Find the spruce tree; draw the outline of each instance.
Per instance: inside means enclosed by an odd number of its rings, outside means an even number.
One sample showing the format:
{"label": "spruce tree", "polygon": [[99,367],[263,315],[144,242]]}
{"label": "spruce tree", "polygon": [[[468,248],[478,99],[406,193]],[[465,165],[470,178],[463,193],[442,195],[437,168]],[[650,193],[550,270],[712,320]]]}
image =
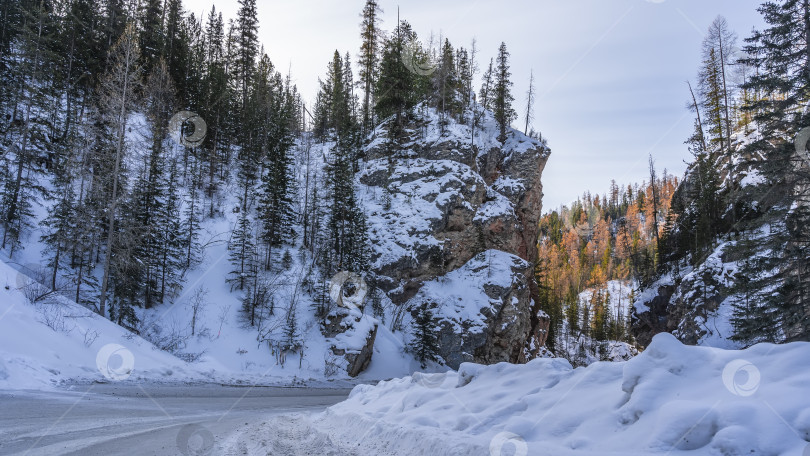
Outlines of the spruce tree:
{"label": "spruce tree", "polygon": [[162,0],[146,0],[140,3],[140,9],[138,12],[138,43],[140,51],[141,65],[145,74],[150,74],[157,64],[163,53],[164,30],[163,25],[164,9]]}
{"label": "spruce tree", "polygon": [[293,158],[291,152],[293,144],[293,136],[290,127],[294,109],[292,95],[288,87],[281,87],[280,75],[277,75],[275,92],[270,104],[270,131],[268,138],[267,151],[260,189],[259,216],[262,221],[262,240],[268,246],[265,261],[265,269],[269,269],[272,263],[272,249],[292,239],[292,226],[295,220],[293,196],[294,192],[294,178],[292,174]]}
{"label": "spruce tree", "polygon": [[232,265],[232,269],[229,273],[227,280],[232,289],[244,290],[248,283],[248,279],[251,269],[255,269],[254,260],[256,256],[256,247],[253,232],[253,224],[247,211],[240,211],[236,225],[231,234],[231,239],[228,246],[229,255],[229,259]]}
{"label": "spruce tree", "polygon": [[373,90],[376,82],[380,56],[380,47],[382,39],[382,32],[379,27],[382,20],[380,16],[382,12],[376,0],[367,0],[362,12],[361,33],[361,44],[359,60],[359,82],[363,88],[363,96],[361,120],[363,134],[367,133],[373,126],[374,122],[373,115]]}
{"label": "spruce tree", "polygon": [[427,367],[427,362],[441,362],[438,355],[439,349],[439,343],[437,335],[436,323],[434,318],[433,311],[429,303],[425,303],[412,310],[413,322],[413,340],[409,343],[409,347],[423,369]]}
{"label": "spruce tree", "polygon": [[487,68],[482,77],[482,84],[479,95],[479,103],[485,110],[493,110],[494,106],[493,103],[495,98],[494,91],[495,86],[494,81],[494,59],[491,59]]}
{"label": "spruce tree", "polygon": [[[420,46],[415,33],[406,21],[402,21],[391,36],[386,40],[383,49],[380,67],[380,71],[375,90],[375,109],[379,118],[384,119],[393,116],[393,125],[389,132],[394,137],[398,135],[404,126],[404,122],[411,111],[424,94],[424,88],[430,83],[427,75],[417,74],[410,70],[419,67],[426,66],[427,56]],[[410,69],[402,62],[407,56]]]}
{"label": "spruce tree", "polygon": [[438,108],[441,118],[441,126],[443,130],[446,123],[445,116],[450,115],[451,117],[460,113],[461,99],[459,92],[461,88],[461,80],[457,71],[455,56],[455,52],[449,40],[445,40],[441,52],[441,58],[438,66],[436,70],[433,74],[433,105]]}
{"label": "spruce tree", "polygon": [[255,68],[255,62],[259,49],[257,34],[258,34],[258,20],[257,15],[256,0],[239,0],[240,7],[237,14],[236,27],[236,35],[235,39],[236,43],[236,56],[234,69],[239,86],[241,106],[243,110],[247,107],[248,93]]}
{"label": "spruce tree", "polygon": [[[803,0],[783,0],[764,3],[759,9],[768,27],[753,33],[744,49],[747,55],[742,61],[756,70],[742,87],[759,95],[745,107],[759,125],[762,139],[748,145],[746,164],[756,168],[765,181],[753,190],[751,197],[758,201],[764,198],[780,201],[756,219],[740,221],[743,226],[755,228],[761,224],[770,227],[756,242],[741,242],[737,255],[750,259],[746,268],[740,272],[745,278],[752,299],[747,306],[739,305],[733,321],[736,339],[751,343],[763,340],[810,340],[810,284],[806,259],[810,256],[810,237],[804,228],[810,220],[807,213],[809,172],[796,155],[795,137],[798,131],[810,125],[810,118],[805,110],[810,92],[810,2]],[[764,320],[777,328],[762,328]],[[764,256],[756,254],[765,249],[771,253]]]}
{"label": "spruce tree", "polygon": [[497,59],[497,65],[495,70],[493,110],[494,116],[499,128],[499,133],[498,140],[503,144],[507,138],[507,131],[512,121],[516,119],[517,115],[512,106],[514,99],[511,93],[511,89],[512,83],[510,79],[511,75],[508,61],[509,55],[505,43],[501,43]]}

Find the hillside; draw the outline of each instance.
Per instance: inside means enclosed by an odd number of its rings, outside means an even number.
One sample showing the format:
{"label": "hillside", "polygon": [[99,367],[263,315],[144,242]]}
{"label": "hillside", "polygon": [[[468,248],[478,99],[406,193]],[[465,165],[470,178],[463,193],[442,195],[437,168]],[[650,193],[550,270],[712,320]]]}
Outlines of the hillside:
{"label": "hillside", "polygon": [[[289,302],[295,306],[297,337],[304,343],[298,351],[286,353],[272,342],[283,338],[286,324],[266,308],[255,328],[245,318],[243,299],[225,279],[230,272],[228,235],[239,221],[239,213],[225,210],[200,222],[198,261],[183,275],[183,284],[169,303],[136,310],[138,325],[132,333],[110,324],[47,286],[48,270],[35,262],[44,245],[35,242],[15,255],[15,261],[26,265],[19,274],[8,268],[23,281],[8,289],[15,294],[12,306],[23,306],[37,331],[68,339],[90,333],[74,357],[62,360],[31,354],[29,362],[40,372],[39,383],[100,379],[93,367],[91,352],[100,348],[102,339],[120,344],[130,350],[138,361],[132,378],[166,381],[215,381],[225,383],[275,384],[289,382],[321,383],[327,380],[347,379],[347,369],[362,382],[408,374],[419,367],[405,348],[415,339],[411,329],[414,310],[430,301],[436,327],[443,327],[440,364],[455,366],[464,361],[503,361],[522,358],[531,334],[530,307],[531,265],[515,254],[526,256],[531,230],[521,238],[522,210],[539,211],[539,176],[549,151],[540,143],[515,131],[505,147],[494,141],[495,129],[491,116],[482,121],[473,147],[469,145],[470,128],[454,122],[442,130],[435,110],[424,108],[425,117],[415,119],[412,140],[390,167],[386,158],[373,159],[385,130],[381,126],[370,138],[355,186],[369,221],[368,236],[372,260],[369,299],[376,303],[357,316],[357,325],[324,331],[322,322],[340,314],[339,307],[323,313],[309,249],[301,241],[285,247],[285,264],[266,278],[282,316],[289,314]],[[294,145],[297,179],[304,182],[306,172],[323,173],[335,146],[333,142],[314,144],[306,138]],[[503,320],[489,321],[505,305],[518,306],[509,314],[515,329],[507,329]],[[161,362],[141,364],[144,351],[164,350],[182,359],[162,355]],[[540,162],[535,173],[509,176],[509,170],[526,168],[523,157]],[[361,351],[367,349],[362,361],[343,361],[337,350]],[[497,337],[511,349],[502,354],[486,354]],[[6,387],[26,387],[19,371],[2,382]],[[238,199],[226,196],[218,207],[239,207]],[[463,325],[468,336],[453,341],[458,325]],[[486,180],[475,170],[489,166],[493,170]],[[371,343],[364,338],[367,328],[375,328]],[[503,217],[508,213],[512,218],[504,233]],[[137,134],[149,136],[148,127],[142,124]],[[307,188],[302,187],[297,201],[305,200]],[[18,320],[9,318],[2,323],[14,327]],[[461,354],[459,346],[477,347]],[[389,193],[386,204],[379,199],[383,192]],[[35,239],[44,231],[36,230],[29,235]],[[8,359],[24,359],[12,351]],[[41,218],[49,204],[43,200]],[[18,332],[8,331],[9,337],[16,338]],[[159,366],[172,373],[159,373]],[[377,286],[388,293],[374,292]],[[293,229],[304,231],[299,223]]]}

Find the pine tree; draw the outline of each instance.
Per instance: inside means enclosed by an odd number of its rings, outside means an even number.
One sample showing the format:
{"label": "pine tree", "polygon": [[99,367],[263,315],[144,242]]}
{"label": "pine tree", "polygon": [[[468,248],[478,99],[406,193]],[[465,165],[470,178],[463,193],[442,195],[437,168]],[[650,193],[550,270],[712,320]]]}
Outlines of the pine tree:
{"label": "pine tree", "polygon": [[54,184],[56,190],[53,194],[55,202],[49,211],[48,217],[43,221],[43,225],[47,228],[40,240],[47,246],[46,251],[51,254],[48,265],[51,270],[51,280],[50,284],[51,290],[56,291],[57,287],[57,278],[64,265],[66,254],[72,243],[71,237],[73,233],[72,226],[76,217],[74,211],[76,195],[72,185],[72,181],[69,177],[72,170],[71,163],[67,162],[59,164],[69,169],[57,172]]}
{"label": "pine tree", "polygon": [[425,303],[412,310],[413,320],[413,340],[409,343],[409,347],[414,354],[423,369],[427,367],[427,362],[441,362],[438,355],[439,349],[435,319],[430,304]]}
{"label": "pine tree", "polygon": [[150,74],[163,54],[164,38],[163,18],[164,16],[163,1],[159,0],[146,0],[140,4],[140,9],[138,12],[138,44],[140,51],[141,65],[145,74]]}
{"label": "pine tree", "polygon": [[[745,270],[740,272],[747,282],[746,296],[752,296],[747,306],[739,305],[733,319],[736,339],[752,343],[762,340],[810,340],[810,282],[807,278],[807,258],[810,254],[809,234],[803,228],[810,220],[807,210],[810,173],[797,159],[793,142],[798,131],[810,124],[810,117],[805,110],[810,92],[810,3],[806,0],[783,0],[764,3],[759,9],[767,26],[764,30],[754,32],[744,50],[748,56],[741,61],[756,70],[743,87],[759,94],[745,109],[752,114],[759,126],[762,139],[751,144],[745,152],[747,165],[755,167],[766,181],[753,190],[751,197],[757,202],[764,196],[781,201],[755,220],[742,220],[742,225],[755,228],[760,224],[769,225],[767,233],[755,242],[741,242],[735,254],[750,259]],[[776,328],[762,328],[765,321]],[[762,251],[769,251],[768,256],[757,255]]]}
{"label": "pine tree", "polygon": [[507,131],[512,121],[516,119],[517,115],[512,106],[514,99],[511,93],[511,89],[512,83],[510,79],[511,75],[508,61],[509,55],[505,43],[501,43],[498,54],[496,72],[495,71],[493,110],[494,116],[499,128],[499,133],[498,140],[503,144],[507,138]]}
{"label": "pine tree", "polygon": [[413,73],[403,63],[403,58],[407,57],[412,60],[407,63],[412,66],[424,66],[427,61],[427,56],[419,45],[416,35],[406,21],[402,21],[397,27],[394,33],[384,43],[380,67],[380,71],[375,90],[375,110],[380,120],[393,116],[394,120],[393,125],[389,132],[395,138],[404,126],[404,121],[424,93],[424,88],[429,80],[427,76]]}
{"label": "pine tree", "polygon": [[725,160],[727,164],[726,168],[730,183],[733,184],[733,145],[731,139],[732,132],[730,99],[733,95],[729,82],[728,68],[736,63],[737,58],[735,57],[736,35],[730,31],[725,17],[719,16],[711,23],[703,43],[704,53],[704,58],[711,57],[707,54],[715,53],[718,70],[722,100],[718,100],[722,106],[722,112],[724,127],[720,129],[725,132]]}
{"label": "pine tree", "polygon": [[455,116],[460,113],[460,101],[459,90],[461,85],[461,81],[457,72],[455,57],[455,52],[449,40],[445,40],[441,52],[441,58],[438,66],[436,70],[433,74],[433,105],[437,107],[441,117],[442,130],[446,124],[445,115]]}
{"label": "pine tree", "polygon": [[262,240],[268,246],[264,269],[269,269],[272,261],[272,249],[292,239],[295,216],[293,201],[294,179],[292,172],[293,158],[291,154],[293,143],[293,135],[290,129],[291,119],[295,111],[289,87],[281,87],[280,76],[277,74],[275,92],[270,101],[269,112],[270,133],[268,137],[267,151],[260,191],[259,216],[262,221]]}
{"label": "pine tree", "polygon": [[490,110],[494,110],[494,101],[495,97],[494,90],[495,89],[493,67],[494,63],[494,59],[491,59],[487,68],[482,77],[482,84],[479,95],[479,104],[485,109]]}
{"label": "pine tree", "polygon": [[706,115],[706,131],[708,135],[709,144],[714,145],[717,151],[722,151],[726,149],[726,135],[724,114],[725,108],[719,59],[714,48],[710,48],[707,52],[699,77],[699,82],[700,93],[702,100],[702,107]]}
{"label": "pine tree", "polygon": [[326,270],[332,273],[342,270],[358,273],[366,271],[368,267],[368,247],[367,228],[365,215],[359,205],[354,188],[354,167],[352,163],[353,150],[347,145],[338,144],[333,152],[333,156],[327,166],[327,180],[331,194],[331,205],[327,225],[328,253],[323,265]]}
{"label": "pine tree", "polygon": [[[460,114],[464,114],[468,109],[472,101],[472,85],[475,73],[475,64],[474,57],[463,47],[456,52],[456,70],[459,80],[458,88],[459,102],[459,108]],[[475,40],[473,40],[473,46],[475,46]],[[477,53],[477,48],[473,50]]]}
{"label": "pine tree", "polygon": [[39,173],[38,164],[48,166],[52,161],[53,117],[53,107],[58,98],[52,75],[61,59],[58,44],[58,25],[53,3],[49,1],[22,2],[17,11],[20,15],[19,26],[10,31],[15,37],[10,55],[1,57],[8,67],[7,77],[11,83],[11,105],[5,114],[10,121],[2,141],[9,150],[6,157],[7,167],[0,177],[0,208],[2,212],[3,231],[2,248],[9,247],[10,257],[21,245],[20,241],[24,231],[31,227],[33,200],[44,190],[36,183]]}
{"label": "pine tree", "polygon": [[359,73],[360,83],[363,88],[362,121],[362,130],[364,135],[374,126],[373,112],[373,90],[376,83],[376,73],[379,65],[380,53],[380,46],[382,39],[382,32],[379,27],[382,20],[380,16],[382,12],[376,0],[367,0],[362,13],[361,36],[362,41],[358,63],[360,68]]}
{"label": "pine tree", "polygon": [[201,84],[197,83],[192,79],[200,79],[200,71],[194,71],[194,46],[200,44],[198,35],[203,34],[192,13],[186,20],[182,6],[181,0],[166,0],[165,13],[164,39],[162,51],[162,55],[167,64],[169,72],[177,93],[177,97],[183,106],[195,106],[194,99],[198,99],[194,93]]}
{"label": "pine tree", "polygon": [[253,225],[251,220],[247,211],[240,211],[237,223],[231,235],[231,240],[228,245],[229,255],[229,259],[233,268],[229,273],[227,281],[231,286],[231,289],[236,288],[241,291],[245,289],[250,271],[256,268],[254,264],[254,259],[256,256],[256,248],[253,233]]}
{"label": "pine tree", "polygon": [[256,0],[239,0],[240,7],[237,14],[236,29],[236,59],[234,68],[236,80],[239,82],[241,107],[245,111],[248,98],[248,93],[255,68],[255,62],[258,51],[258,20],[257,15]]}
{"label": "pine tree", "polygon": [[285,324],[283,332],[283,351],[297,350],[300,346],[300,337],[297,319],[297,307],[296,302],[291,302],[285,317]]}
{"label": "pine tree", "polygon": [[202,181],[201,170],[202,163],[195,159],[192,159],[191,176],[191,181],[188,189],[183,211],[181,246],[182,247],[184,259],[182,263],[185,270],[191,269],[192,264],[199,262],[199,241],[201,226],[201,216],[202,208],[200,207],[199,190]]}
{"label": "pine tree", "polygon": [[226,70],[226,63],[224,45],[224,25],[221,12],[218,14],[213,6],[207,21],[205,41],[208,46],[206,56],[206,66],[202,84],[203,92],[202,96],[203,100],[199,113],[207,122],[207,135],[202,146],[207,152],[205,159],[208,168],[205,192],[209,200],[208,211],[208,216],[213,217],[215,210],[214,201],[219,179],[218,172],[227,160],[227,153],[230,136],[227,131],[227,114],[231,101],[231,91],[229,85],[229,76]]}

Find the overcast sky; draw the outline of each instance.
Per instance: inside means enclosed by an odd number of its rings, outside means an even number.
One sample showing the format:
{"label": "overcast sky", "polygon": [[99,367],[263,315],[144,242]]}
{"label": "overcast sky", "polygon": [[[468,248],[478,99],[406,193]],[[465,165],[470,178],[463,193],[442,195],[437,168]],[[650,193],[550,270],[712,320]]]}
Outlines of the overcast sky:
{"label": "overcast sky", "polygon": [[[510,52],[517,109],[522,115],[530,70],[534,70],[538,95],[533,126],[547,138],[553,151],[544,172],[544,212],[575,200],[585,189],[600,194],[607,191],[612,178],[621,183],[641,182],[647,175],[647,156],[651,153],[659,169],[682,176],[689,154],[683,142],[691,134],[693,120],[685,105],[689,97],[685,81],[694,79],[700,59],[700,46],[705,30],[717,15],[725,16],[742,41],[754,27],[761,28],[762,22],[756,10],[759,0],[543,0],[509,1],[415,0],[407,1],[379,0],[383,12],[383,28],[390,31],[395,24],[398,4],[401,18],[408,20],[425,43],[432,32],[448,37],[454,45],[468,47],[473,38],[477,38],[481,66],[496,54],[500,41],[505,41]],[[359,47],[359,22],[364,0],[301,0],[293,2],[258,0],[259,37],[273,63],[285,73],[288,68],[307,101],[315,98],[318,77],[323,75],[334,51],[350,52],[355,62]],[[211,0],[185,0],[186,8],[198,15],[211,9]],[[216,2],[227,18],[235,17],[238,2]]]}

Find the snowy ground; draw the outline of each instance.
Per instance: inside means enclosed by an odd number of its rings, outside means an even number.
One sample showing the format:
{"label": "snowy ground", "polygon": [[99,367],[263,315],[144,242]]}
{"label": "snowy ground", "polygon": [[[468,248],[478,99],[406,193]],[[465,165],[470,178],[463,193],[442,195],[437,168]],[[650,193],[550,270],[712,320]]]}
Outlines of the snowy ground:
{"label": "snowy ground", "polygon": [[[401,349],[401,340],[381,325],[378,332],[374,358],[368,370],[350,382],[345,375],[326,378],[323,371],[324,344],[316,344],[324,340],[317,328],[311,328],[313,336],[308,356],[320,356],[319,364],[305,357],[299,369],[299,359],[289,360],[284,366],[279,365],[266,346],[257,344],[254,331],[241,328],[235,323],[237,310],[227,301],[212,301],[209,313],[215,315],[224,308],[232,311],[228,322],[216,330],[217,336],[206,335],[189,339],[189,350],[198,350],[205,353],[198,362],[188,363],[156,348],[149,342],[59,295],[54,295],[37,304],[31,304],[25,295],[31,291],[31,279],[0,260],[0,390],[51,389],[63,383],[81,381],[139,383],[209,383],[253,385],[276,385],[305,384],[310,386],[345,387],[361,382],[409,374],[410,364]],[[168,305],[156,310],[164,321],[188,321],[187,308],[181,304],[174,306]],[[200,326],[213,326],[215,320],[202,317]],[[218,281],[209,280],[213,287]]]}
{"label": "snowy ground", "polygon": [[[669,334],[660,334],[646,351],[630,361],[617,363],[601,362],[575,370],[563,359],[537,359],[525,365],[500,364],[489,366],[463,364],[458,373],[416,375],[377,384],[356,386],[349,399],[295,426],[311,428],[339,448],[354,448],[356,452],[333,454],[438,455],[667,455],[762,455],[807,456],[810,446],[810,344],[760,345],[741,351],[683,345]],[[256,439],[268,439],[278,424],[257,427]]]}
{"label": "snowy ground", "polygon": [[[253,425],[266,422],[276,415],[294,413],[304,417],[306,413],[316,412],[345,398],[348,390],[299,388],[233,388],[214,386],[166,386],[144,385],[130,386],[93,384],[74,387],[73,391],[0,393],[0,454],[29,456],[63,454],[100,455],[188,455],[259,454],[252,446],[248,431]],[[260,454],[291,455],[296,452],[266,452]],[[301,438],[299,447],[307,444],[306,438]]]}

